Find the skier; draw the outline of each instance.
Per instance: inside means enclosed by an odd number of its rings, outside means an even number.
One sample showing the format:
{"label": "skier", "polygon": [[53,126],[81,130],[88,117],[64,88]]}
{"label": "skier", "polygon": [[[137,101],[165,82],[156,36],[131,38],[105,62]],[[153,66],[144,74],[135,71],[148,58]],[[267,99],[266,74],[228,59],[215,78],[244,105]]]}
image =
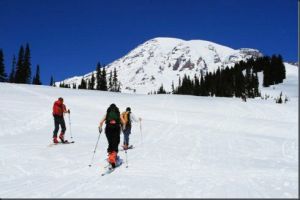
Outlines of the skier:
{"label": "skier", "polygon": [[140,118],[139,117],[137,121],[137,119],[133,113],[131,112],[131,108],[127,106],[126,111],[123,112],[122,115],[125,121],[125,125],[123,127],[124,140],[123,141],[123,149],[126,150],[129,148],[129,136],[131,133],[132,123],[133,121],[137,122],[143,120]]}
{"label": "skier", "polygon": [[111,165],[113,169],[116,167],[117,156],[118,150],[118,146],[120,142],[120,137],[121,125],[124,124],[124,120],[122,116],[121,117],[120,112],[118,108],[115,104],[111,104],[107,110],[106,114],[100,122],[99,127],[100,132],[102,131],[102,127],[104,122],[106,123],[105,132],[108,142],[108,146],[107,150],[108,154],[108,161]]}
{"label": "skier", "polygon": [[61,132],[59,136],[59,140],[60,139],[62,143],[67,142],[64,140],[64,136],[66,129],[66,127],[64,117],[64,113],[70,113],[70,111],[69,109],[67,110],[65,105],[63,103],[64,101],[62,97],[59,97],[57,101],[54,102],[53,108],[53,112],[54,122],[55,128],[53,132],[53,141],[54,143],[58,143],[57,134],[59,130],[59,124],[61,127]]}

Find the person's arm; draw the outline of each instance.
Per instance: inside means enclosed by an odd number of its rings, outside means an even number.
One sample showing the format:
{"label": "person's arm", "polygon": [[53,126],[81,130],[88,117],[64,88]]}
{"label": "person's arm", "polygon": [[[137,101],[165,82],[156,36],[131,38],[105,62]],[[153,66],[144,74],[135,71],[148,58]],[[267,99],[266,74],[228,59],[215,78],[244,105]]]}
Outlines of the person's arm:
{"label": "person's arm", "polygon": [[124,125],[125,125],[126,121],[125,123],[125,119],[124,119],[122,114],[120,114],[121,124]]}
{"label": "person's arm", "polygon": [[102,128],[103,124],[104,123],[106,119],[106,114],[102,119],[99,124],[99,128]]}
{"label": "person's arm", "polygon": [[67,111],[65,104],[62,104],[63,112],[64,113],[70,113],[70,112],[69,108]]}

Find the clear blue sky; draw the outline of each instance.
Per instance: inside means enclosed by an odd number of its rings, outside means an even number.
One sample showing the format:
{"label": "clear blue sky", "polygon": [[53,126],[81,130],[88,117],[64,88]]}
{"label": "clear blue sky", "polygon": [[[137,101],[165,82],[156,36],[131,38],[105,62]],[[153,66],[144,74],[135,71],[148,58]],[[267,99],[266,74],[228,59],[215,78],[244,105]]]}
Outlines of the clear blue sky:
{"label": "clear blue sky", "polygon": [[95,69],[97,61],[107,64],[123,56],[138,45],[154,37],[174,37],[187,40],[194,39],[208,40],[237,49],[244,47],[260,49],[265,55],[281,54],[286,61],[297,61],[298,49],[298,25],[297,0],[25,0],[0,0],[0,47],[4,51],[6,70],[9,74],[11,67],[11,62],[13,54],[17,55],[21,44],[29,43],[32,55],[32,68],[34,74],[37,63],[41,68],[41,75],[43,84],[49,84],[50,76],[53,75],[56,81],[76,75],[82,75]]}

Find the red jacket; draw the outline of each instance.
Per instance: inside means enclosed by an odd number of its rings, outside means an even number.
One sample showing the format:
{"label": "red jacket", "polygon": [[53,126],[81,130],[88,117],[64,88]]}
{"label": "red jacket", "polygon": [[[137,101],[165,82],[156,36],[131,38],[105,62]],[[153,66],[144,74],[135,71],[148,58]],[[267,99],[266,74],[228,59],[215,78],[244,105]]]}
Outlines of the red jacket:
{"label": "red jacket", "polygon": [[66,112],[66,108],[65,105],[60,101],[58,100],[54,102],[53,109],[53,115],[62,116],[63,116],[63,113]]}

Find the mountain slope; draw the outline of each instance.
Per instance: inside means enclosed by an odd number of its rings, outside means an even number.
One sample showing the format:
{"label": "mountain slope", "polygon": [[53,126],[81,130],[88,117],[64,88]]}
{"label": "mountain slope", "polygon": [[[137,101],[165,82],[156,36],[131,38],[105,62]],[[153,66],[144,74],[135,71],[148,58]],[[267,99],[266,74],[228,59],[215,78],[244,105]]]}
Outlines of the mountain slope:
{"label": "mountain slope", "polygon": [[[263,55],[256,49],[243,48],[237,50],[211,42],[202,40],[194,40],[186,41],[174,38],[154,38],[140,45],[121,58],[113,62],[106,66],[107,72],[109,72],[116,68],[118,73],[119,79],[122,85],[122,92],[134,92],[144,94],[146,94],[151,91],[155,91],[163,84],[167,91],[171,91],[172,80],[175,86],[178,85],[178,79],[185,74],[193,76],[196,74],[204,73],[216,70],[218,67],[233,66],[235,62],[253,57],[256,58]],[[80,76],[64,80],[64,84],[71,84],[76,83],[78,86],[82,77]],[[86,80],[91,78],[91,72],[83,76]]]}
{"label": "mountain slope", "polygon": [[[85,90],[74,90],[44,86],[0,83],[0,114],[0,198],[135,198],[298,198],[298,68],[291,66],[287,72],[287,80],[274,88],[267,88],[277,94],[281,91],[289,94],[291,100],[284,104],[277,104],[272,100],[248,99],[246,103],[237,98],[204,97],[173,95],[154,95],[126,94]],[[101,134],[92,168],[89,167],[98,136],[97,126],[111,103],[115,103],[123,111],[129,105],[136,115],[143,118],[141,132],[139,124],[134,123],[129,142],[137,147],[127,152],[128,168],[123,165],[110,175],[102,177],[101,174],[104,170],[107,145],[105,134]],[[51,113],[53,102],[60,96],[64,97],[67,107],[71,109],[71,122],[74,144],[49,147],[52,138],[53,120]],[[66,138],[70,140],[70,126],[68,116],[65,117],[67,127]],[[118,154],[126,161],[126,155],[124,151]]]}

